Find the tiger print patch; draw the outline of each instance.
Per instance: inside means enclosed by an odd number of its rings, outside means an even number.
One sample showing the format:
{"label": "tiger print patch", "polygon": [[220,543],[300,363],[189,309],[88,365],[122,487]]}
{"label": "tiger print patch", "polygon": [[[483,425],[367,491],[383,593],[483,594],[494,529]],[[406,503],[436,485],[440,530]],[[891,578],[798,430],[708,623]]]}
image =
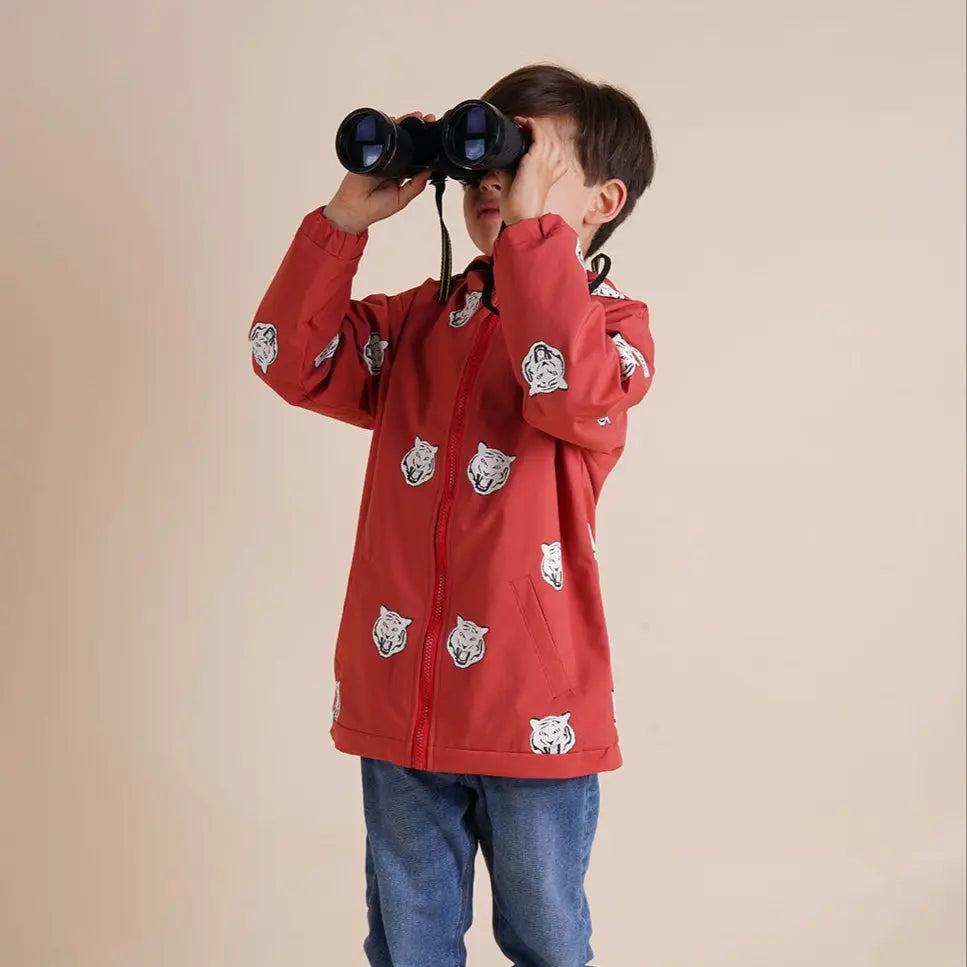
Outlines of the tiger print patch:
{"label": "tiger print patch", "polygon": [[529,386],[529,396],[569,389],[565,378],[565,359],[560,350],[540,340],[532,345],[522,361],[522,373]]}
{"label": "tiger print patch", "polygon": [[485,653],[485,646],[484,637],[490,629],[457,615],[455,627],[451,631],[447,640],[447,649],[455,664],[459,668],[466,668],[482,659]]}
{"label": "tiger print patch", "polygon": [[536,754],[565,754],[573,748],[576,742],[575,732],[570,723],[570,711],[558,716],[553,715],[538,719],[534,718],[530,719],[530,724],[532,731],[530,741],[531,750]]}
{"label": "tiger print patch", "polygon": [[465,303],[461,309],[452,311],[449,315],[449,325],[453,328],[460,328],[466,325],[476,313],[480,306],[482,297],[482,291],[468,291],[466,293]]}
{"label": "tiger print patch", "polygon": [[278,335],[276,327],[272,323],[262,322],[256,322],[250,332],[250,342],[255,360],[264,374],[272,363],[278,358]]}
{"label": "tiger print patch", "polygon": [[404,479],[408,485],[415,487],[424,484],[433,477],[435,470],[435,459],[439,448],[416,436],[414,445],[401,460],[401,467]]}
{"label": "tiger print patch", "polygon": [[512,463],[516,460],[516,456],[507,455],[499,450],[487,446],[484,442],[480,442],[476,453],[469,463],[467,470],[468,477],[475,492],[481,495],[489,495],[502,488],[506,483],[509,477]]}
{"label": "tiger print patch", "polygon": [[369,337],[363,349],[363,357],[368,370],[372,376],[379,376],[385,361],[385,353],[389,345],[388,341],[381,339],[377,332],[372,332]]}
{"label": "tiger print patch", "polygon": [[315,368],[320,367],[323,362],[334,357],[341,339],[340,333],[337,333],[318,356],[315,357],[314,364]]}
{"label": "tiger print patch", "polygon": [[380,655],[386,659],[404,650],[407,642],[407,629],[413,619],[405,617],[381,605],[379,618],[375,622],[372,633],[373,640]]}

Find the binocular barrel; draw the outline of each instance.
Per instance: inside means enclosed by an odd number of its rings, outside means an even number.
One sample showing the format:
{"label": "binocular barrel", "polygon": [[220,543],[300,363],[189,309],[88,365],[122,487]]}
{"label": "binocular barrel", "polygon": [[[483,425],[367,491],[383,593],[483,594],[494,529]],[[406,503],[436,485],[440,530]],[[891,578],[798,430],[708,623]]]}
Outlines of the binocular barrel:
{"label": "binocular barrel", "polygon": [[339,126],[336,138],[336,152],[342,166],[350,172],[392,178],[407,178],[425,170],[461,181],[473,181],[490,170],[513,170],[530,146],[530,133],[485,100],[465,100],[449,111],[439,120],[427,122],[417,117],[405,118],[396,123],[383,112],[369,108],[358,109],[350,113]]}

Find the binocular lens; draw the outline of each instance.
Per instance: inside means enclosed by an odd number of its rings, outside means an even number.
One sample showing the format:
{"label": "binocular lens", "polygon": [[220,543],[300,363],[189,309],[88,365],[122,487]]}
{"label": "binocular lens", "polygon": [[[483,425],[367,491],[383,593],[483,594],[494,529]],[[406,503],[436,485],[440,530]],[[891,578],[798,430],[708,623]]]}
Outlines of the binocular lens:
{"label": "binocular lens", "polygon": [[456,142],[464,159],[470,162],[479,161],[487,152],[487,122],[485,110],[482,106],[473,106],[468,109],[458,123]]}
{"label": "binocular lens", "polygon": [[384,133],[380,131],[379,118],[373,114],[364,114],[357,120],[353,131],[350,143],[350,150],[354,162],[362,168],[368,169],[377,163],[386,149],[386,141]]}

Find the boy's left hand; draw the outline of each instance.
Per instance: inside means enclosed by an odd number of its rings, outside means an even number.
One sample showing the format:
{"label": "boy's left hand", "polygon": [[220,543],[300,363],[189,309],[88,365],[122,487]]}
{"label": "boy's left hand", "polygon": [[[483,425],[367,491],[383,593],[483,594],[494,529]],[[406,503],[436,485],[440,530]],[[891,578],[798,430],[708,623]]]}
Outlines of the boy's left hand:
{"label": "boy's left hand", "polygon": [[528,150],[521,160],[509,189],[502,199],[501,212],[504,221],[508,226],[524,219],[538,217],[544,214],[547,199],[551,186],[560,179],[568,169],[568,161],[564,144],[555,127],[552,119],[540,118],[515,117],[514,121],[530,131],[532,142]]}

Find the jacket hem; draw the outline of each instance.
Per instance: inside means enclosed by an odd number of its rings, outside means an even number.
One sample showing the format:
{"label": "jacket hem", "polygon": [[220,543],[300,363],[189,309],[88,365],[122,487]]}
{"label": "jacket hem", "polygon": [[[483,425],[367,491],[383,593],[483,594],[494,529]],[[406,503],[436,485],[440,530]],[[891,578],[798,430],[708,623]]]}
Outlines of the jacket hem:
{"label": "jacket hem", "polygon": [[[428,750],[427,771],[518,778],[564,779],[615,770],[621,767],[623,761],[619,745],[615,744],[605,748],[569,752],[561,755],[486,751],[444,748],[430,746]],[[413,768],[410,743],[345,728],[336,722],[329,731],[336,749],[347,754],[387,761],[405,768]]]}

